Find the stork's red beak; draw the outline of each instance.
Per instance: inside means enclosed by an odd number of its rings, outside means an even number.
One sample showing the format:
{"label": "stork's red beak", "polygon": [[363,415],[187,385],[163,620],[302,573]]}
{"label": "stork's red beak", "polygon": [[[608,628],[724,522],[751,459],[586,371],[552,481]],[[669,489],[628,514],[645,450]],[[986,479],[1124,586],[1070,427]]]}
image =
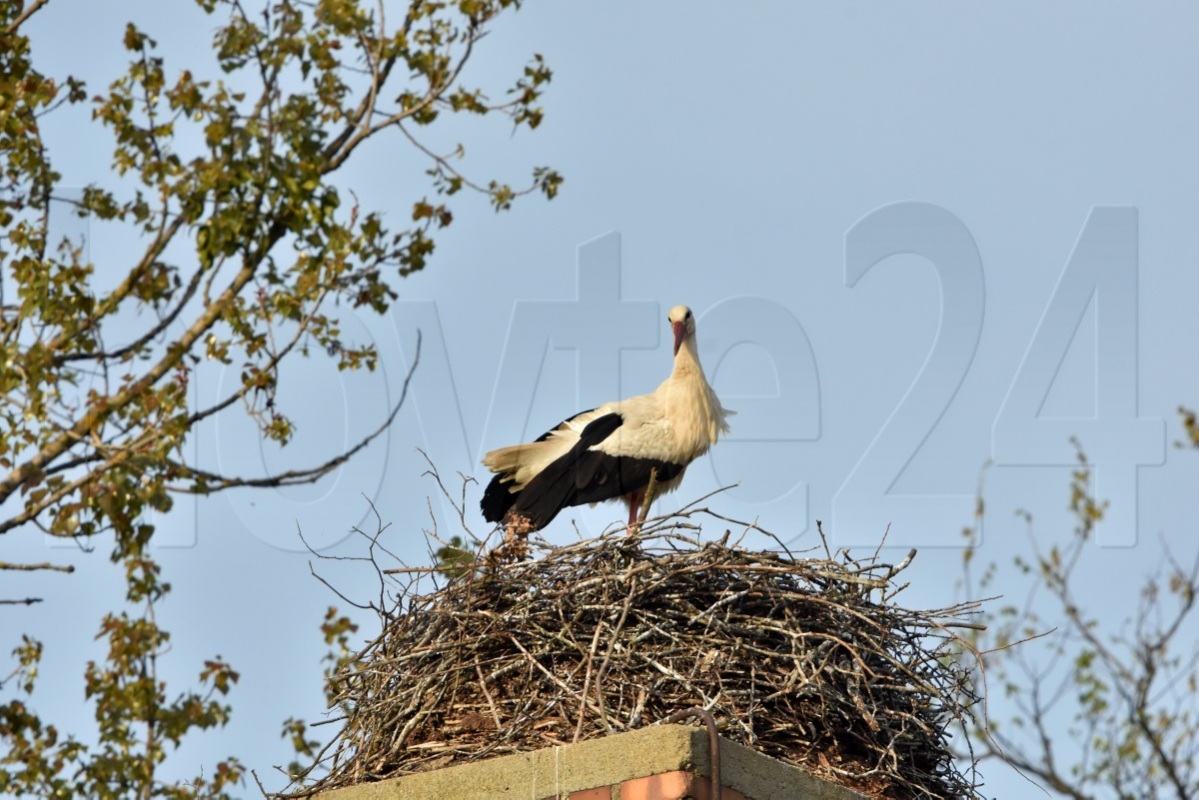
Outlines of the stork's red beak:
{"label": "stork's red beak", "polygon": [[674,338],[673,352],[676,356],[686,336],[686,325],[685,321],[677,321],[672,323],[672,327]]}

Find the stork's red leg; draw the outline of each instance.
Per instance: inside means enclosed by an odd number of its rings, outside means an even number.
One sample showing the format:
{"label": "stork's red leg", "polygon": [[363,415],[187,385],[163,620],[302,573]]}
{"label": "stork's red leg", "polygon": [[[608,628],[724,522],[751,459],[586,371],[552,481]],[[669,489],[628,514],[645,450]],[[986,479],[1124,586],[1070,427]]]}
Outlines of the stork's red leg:
{"label": "stork's red leg", "polygon": [[639,508],[642,495],[642,490],[635,490],[629,494],[628,499],[630,510],[628,524],[630,528],[637,522]]}

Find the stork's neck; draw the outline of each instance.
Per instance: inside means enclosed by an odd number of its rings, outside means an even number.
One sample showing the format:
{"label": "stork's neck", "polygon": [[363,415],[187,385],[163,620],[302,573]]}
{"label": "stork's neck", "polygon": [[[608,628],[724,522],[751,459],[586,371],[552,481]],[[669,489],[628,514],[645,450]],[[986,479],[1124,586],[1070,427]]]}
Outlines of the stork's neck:
{"label": "stork's neck", "polygon": [[671,379],[684,379],[698,377],[706,382],[699,356],[696,343],[696,337],[688,336],[684,340],[675,357]]}
{"label": "stork's neck", "polygon": [[671,375],[659,389],[665,399],[666,413],[680,458],[680,463],[686,463],[703,454],[727,428],[723,408],[707,381],[701,365],[694,336],[685,338],[676,355]]}

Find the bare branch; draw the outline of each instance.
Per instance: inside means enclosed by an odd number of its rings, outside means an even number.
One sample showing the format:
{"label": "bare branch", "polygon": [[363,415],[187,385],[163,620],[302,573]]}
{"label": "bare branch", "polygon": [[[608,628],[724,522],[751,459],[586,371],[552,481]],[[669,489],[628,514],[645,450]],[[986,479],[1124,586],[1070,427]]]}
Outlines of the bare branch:
{"label": "bare branch", "polygon": [[18,564],[0,561],[0,570],[21,571],[54,571],[66,573],[73,573],[75,569],[74,565],[65,565],[53,564],[46,562],[34,564]]}
{"label": "bare branch", "polygon": [[203,483],[203,488],[175,487],[175,491],[205,494],[226,489],[244,487],[277,487],[312,483],[348,461],[355,455],[388,430],[404,403],[416,368],[419,363],[421,336],[418,330],[415,356],[403,383],[399,400],[380,426],[349,449],[316,467],[299,470],[290,470],[258,478],[231,477],[176,463],[177,469],[192,478],[199,478]]}

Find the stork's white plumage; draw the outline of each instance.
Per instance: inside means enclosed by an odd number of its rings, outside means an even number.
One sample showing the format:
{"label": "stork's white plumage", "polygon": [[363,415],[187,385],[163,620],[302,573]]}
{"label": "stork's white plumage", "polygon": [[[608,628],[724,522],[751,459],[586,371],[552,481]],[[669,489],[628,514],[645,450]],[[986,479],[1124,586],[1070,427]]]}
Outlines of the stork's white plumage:
{"label": "stork's white plumage", "polygon": [[704,454],[728,428],[726,417],[734,413],[723,408],[705,377],[697,351],[694,316],[687,306],[672,307],[667,317],[674,335],[674,365],[670,376],[652,393],[608,403],[567,419],[535,441],[489,451],[482,461],[495,475],[484,492],[481,507],[485,518],[492,522],[504,521],[526,531],[542,529],[565,507],[621,498],[628,504],[630,526],[635,520],[651,473],[656,474],[656,492],[660,494],[677,488],[689,463]]}

